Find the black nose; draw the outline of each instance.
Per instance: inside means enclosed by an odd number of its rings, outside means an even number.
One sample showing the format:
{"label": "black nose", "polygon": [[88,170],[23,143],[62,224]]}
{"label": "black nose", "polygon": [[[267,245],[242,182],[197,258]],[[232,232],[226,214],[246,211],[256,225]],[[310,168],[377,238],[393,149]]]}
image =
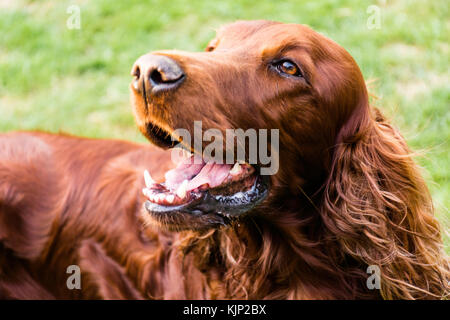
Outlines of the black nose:
{"label": "black nose", "polygon": [[146,54],[148,55],[141,56],[135,63],[132,70],[132,74],[135,78],[133,81],[133,88],[142,94],[155,94],[162,91],[167,91],[176,89],[183,81],[185,77],[185,74],[178,64],[172,59],[166,56],[160,55]]}

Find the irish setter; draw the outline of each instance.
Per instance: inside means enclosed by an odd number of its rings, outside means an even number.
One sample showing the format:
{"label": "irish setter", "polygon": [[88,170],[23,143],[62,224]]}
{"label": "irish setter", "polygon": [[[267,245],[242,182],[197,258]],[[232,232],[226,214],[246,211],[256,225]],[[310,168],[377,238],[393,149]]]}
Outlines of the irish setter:
{"label": "irish setter", "polygon": [[[90,139],[36,132],[18,132],[0,135],[0,297],[14,299],[139,299],[143,298],[160,299],[412,299],[445,298],[449,292],[449,267],[428,190],[402,136],[369,103],[364,79],[355,61],[341,46],[305,26],[264,21],[245,21],[231,24],[219,30],[204,52],[160,51],[139,57],[132,70],[131,98],[137,126],[154,145],[141,145],[123,141]],[[175,143],[187,144],[174,132],[181,128],[193,133],[195,121],[202,121],[202,130],[213,129],[279,129],[279,169],[275,174],[263,176],[260,172],[265,164],[236,161],[237,165],[222,164],[200,156],[205,143],[187,149],[193,153],[175,165],[171,157]],[[72,265],[80,266],[81,289],[67,287],[68,269]],[[368,285],[369,268],[379,268],[379,288]]]}

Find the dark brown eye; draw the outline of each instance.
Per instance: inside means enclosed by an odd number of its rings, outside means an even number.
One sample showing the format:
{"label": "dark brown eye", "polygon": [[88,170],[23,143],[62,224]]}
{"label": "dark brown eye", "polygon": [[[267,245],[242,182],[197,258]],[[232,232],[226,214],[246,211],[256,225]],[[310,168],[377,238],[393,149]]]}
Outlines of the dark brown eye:
{"label": "dark brown eye", "polygon": [[283,60],[278,62],[275,64],[276,69],[281,73],[293,76],[301,77],[302,76],[301,72],[299,68],[296,64],[291,61],[287,60]]}

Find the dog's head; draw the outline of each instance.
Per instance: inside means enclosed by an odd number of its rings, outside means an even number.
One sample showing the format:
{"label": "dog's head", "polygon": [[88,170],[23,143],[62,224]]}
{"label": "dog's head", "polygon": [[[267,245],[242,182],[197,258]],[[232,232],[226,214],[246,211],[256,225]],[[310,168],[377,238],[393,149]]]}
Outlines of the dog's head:
{"label": "dog's head", "polygon": [[177,229],[210,227],[224,224],[263,203],[267,203],[283,194],[297,194],[299,185],[312,190],[325,181],[331,163],[333,148],[338,132],[354,111],[367,105],[367,94],[363,78],[356,63],[342,47],[305,26],[264,21],[250,21],[231,24],[219,30],[204,52],[158,51],[141,56],[132,67],[131,98],[138,127],[151,142],[163,148],[172,148],[178,144],[197,156],[187,156],[174,170],[167,172],[165,184],[156,184],[147,176],[148,184],[146,194],[149,198],[146,207],[151,216]]}
{"label": "dog's head", "polygon": [[[401,135],[376,110],[369,107],[367,90],[361,73],[355,61],[342,47],[305,26],[262,21],[236,23],[222,28],[203,53],[191,53],[175,51],[157,51],[139,58],[133,68],[132,98],[137,124],[145,136],[162,148],[170,148],[179,142],[196,155],[186,157],[174,170],[167,172],[165,184],[155,184],[147,173],[146,214],[159,225],[175,230],[212,228],[239,219],[248,231],[257,230],[263,239],[256,247],[261,247],[250,260],[282,263],[291,258],[300,259],[300,252],[310,252],[313,258],[306,259],[318,269],[353,261],[357,267],[341,275],[358,274],[362,294],[366,293],[364,265],[383,265],[381,295],[388,298],[441,297],[448,293],[448,262],[442,253],[439,225],[434,217],[428,190],[410,155],[410,151]],[[273,243],[282,241],[300,249],[279,259],[267,257]],[[257,143],[244,135],[234,144],[224,144],[228,129],[238,129],[251,136],[254,129],[258,139]],[[215,141],[214,153],[209,152],[211,139]],[[241,262],[246,260],[247,250],[242,250]],[[355,290],[350,276],[347,285]]]}

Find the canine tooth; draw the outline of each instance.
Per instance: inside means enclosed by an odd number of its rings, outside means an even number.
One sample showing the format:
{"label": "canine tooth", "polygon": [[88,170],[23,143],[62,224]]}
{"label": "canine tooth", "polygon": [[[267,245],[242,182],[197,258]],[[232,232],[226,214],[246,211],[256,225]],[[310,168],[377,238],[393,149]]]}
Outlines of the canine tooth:
{"label": "canine tooth", "polygon": [[173,195],[169,195],[166,197],[166,201],[171,204],[173,203],[175,196]]}
{"label": "canine tooth", "polygon": [[176,194],[179,198],[183,199],[186,195],[188,180],[184,180],[178,188],[176,192]]}
{"label": "canine tooth", "polygon": [[153,184],[155,183],[155,182],[152,178],[148,170],[145,170],[144,173],[144,177],[145,183],[148,188]]}
{"label": "canine tooth", "polygon": [[142,191],[143,195],[147,196],[147,191],[148,189],[147,188],[143,188]]}
{"label": "canine tooth", "polygon": [[233,167],[230,171],[230,174],[235,175],[240,174],[242,170],[241,166],[238,162],[236,163],[235,163]]}

